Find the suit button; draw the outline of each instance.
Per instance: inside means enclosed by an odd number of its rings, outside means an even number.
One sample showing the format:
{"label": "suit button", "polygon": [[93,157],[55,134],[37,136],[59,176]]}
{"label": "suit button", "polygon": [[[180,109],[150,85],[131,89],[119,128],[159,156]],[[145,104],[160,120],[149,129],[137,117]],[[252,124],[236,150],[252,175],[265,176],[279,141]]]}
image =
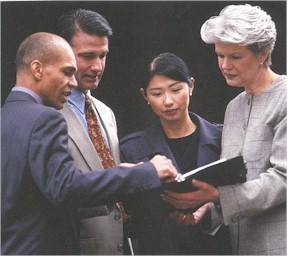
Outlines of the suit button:
{"label": "suit button", "polygon": [[114,219],[117,220],[121,219],[121,214],[120,213],[116,213],[114,216]]}
{"label": "suit button", "polygon": [[117,247],[118,252],[119,251],[123,251],[123,245],[122,244],[118,244]]}

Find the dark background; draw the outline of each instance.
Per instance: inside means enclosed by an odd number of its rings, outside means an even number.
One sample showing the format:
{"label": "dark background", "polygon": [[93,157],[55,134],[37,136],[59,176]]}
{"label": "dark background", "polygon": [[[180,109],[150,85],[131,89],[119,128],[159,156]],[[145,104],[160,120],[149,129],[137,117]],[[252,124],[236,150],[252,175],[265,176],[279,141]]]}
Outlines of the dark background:
{"label": "dark background", "polygon": [[107,59],[106,69],[98,89],[91,93],[112,108],[116,116],[120,138],[129,133],[146,128],[156,117],[140,94],[139,90],[145,69],[153,57],[163,52],[172,52],[179,56],[187,63],[195,80],[195,88],[191,100],[190,109],[210,121],[222,123],[227,103],[244,89],[239,88],[230,88],[226,83],[219,70],[213,45],[207,45],[201,40],[200,33],[201,25],[210,17],[217,14],[224,7],[229,4],[249,3],[253,5],[258,5],[271,15],[276,24],[278,34],[274,51],[272,55],[273,69],[276,73],[286,74],[286,1],[152,1],[87,1],[57,1],[21,2],[1,2],[1,97],[2,105],[15,82],[15,55],[18,47],[22,40],[34,32],[45,31],[55,33],[57,29],[57,17],[69,10],[77,8],[84,8],[96,11],[103,15],[109,22],[115,33],[110,41],[110,52]]}

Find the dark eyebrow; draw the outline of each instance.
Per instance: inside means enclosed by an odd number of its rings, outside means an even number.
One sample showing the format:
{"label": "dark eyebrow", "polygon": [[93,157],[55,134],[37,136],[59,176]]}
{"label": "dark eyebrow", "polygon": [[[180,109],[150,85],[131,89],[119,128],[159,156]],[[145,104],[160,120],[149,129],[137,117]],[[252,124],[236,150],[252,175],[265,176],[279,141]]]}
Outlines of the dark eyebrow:
{"label": "dark eyebrow", "polygon": [[[96,56],[97,54],[93,51],[85,51],[83,52],[79,52],[78,54],[79,56],[88,55],[92,55]],[[106,55],[110,52],[108,51],[110,50],[106,51],[100,54],[99,56]]]}
{"label": "dark eyebrow", "polygon": [[73,66],[66,66],[68,67],[64,67],[63,70],[64,71],[76,72],[77,70],[78,69]]}
{"label": "dark eyebrow", "polygon": [[77,55],[79,56],[88,55],[97,55],[93,52],[79,52]]}
{"label": "dark eyebrow", "polygon": [[181,83],[181,81],[177,81],[173,83],[168,86],[171,87],[179,83]]}
{"label": "dark eyebrow", "polygon": [[[181,81],[178,81],[174,82],[172,84],[168,85],[169,88],[179,83],[181,83]],[[156,90],[160,90],[160,88],[151,88],[147,91]]]}

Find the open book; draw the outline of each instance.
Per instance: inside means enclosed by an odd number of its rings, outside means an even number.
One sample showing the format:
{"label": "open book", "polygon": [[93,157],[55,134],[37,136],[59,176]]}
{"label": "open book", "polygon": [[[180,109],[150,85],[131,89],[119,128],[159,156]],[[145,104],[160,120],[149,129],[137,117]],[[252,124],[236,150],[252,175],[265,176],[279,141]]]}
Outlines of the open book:
{"label": "open book", "polygon": [[191,184],[192,179],[196,179],[211,184],[216,187],[218,186],[231,185],[238,183],[242,183],[246,181],[246,176],[247,172],[244,161],[242,156],[238,156],[233,158],[229,159],[224,158],[193,170],[184,174],[178,174],[174,181],[169,183],[163,184],[163,189],[178,192],[187,192],[197,190]]}

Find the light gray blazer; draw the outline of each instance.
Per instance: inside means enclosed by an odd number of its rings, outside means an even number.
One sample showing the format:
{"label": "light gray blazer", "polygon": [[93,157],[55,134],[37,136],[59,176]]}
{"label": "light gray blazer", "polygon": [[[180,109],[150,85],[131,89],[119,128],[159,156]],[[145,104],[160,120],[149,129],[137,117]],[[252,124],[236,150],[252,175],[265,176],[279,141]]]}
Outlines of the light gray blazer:
{"label": "light gray blazer", "polygon": [[[80,239],[81,255],[123,255],[123,221],[118,209],[114,206],[103,206],[91,208],[78,209],[78,214],[80,218]],[[68,104],[65,104],[63,109],[59,111],[67,121],[69,139],[68,146],[69,152],[76,162],[77,167],[84,172],[89,172],[92,170],[102,170],[103,167],[96,151],[87,133],[80,122],[77,117],[71,109]],[[108,106],[91,96],[93,102],[95,105],[102,120],[109,142],[112,154],[115,160],[116,164],[120,164],[119,151],[119,145],[117,133],[117,127],[115,117],[113,112]]]}
{"label": "light gray blazer", "polygon": [[[287,242],[286,237],[287,230],[286,223],[286,203],[287,185],[286,181],[287,163],[287,77],[282,75],[268,88],[255,96],[247,95],[244,91],[228,104],[226,111],[222,139],[222,150],[221,157],[229,158],[241,154],[247,162],[247,182],[242,184],[219,187],[219,195],[222,208],[222,217],[225,224],[229,225],[233,249],[233,254],[246,255],[286,255]],[[217,212],[212,209],[212,221],[215,220]]]}

